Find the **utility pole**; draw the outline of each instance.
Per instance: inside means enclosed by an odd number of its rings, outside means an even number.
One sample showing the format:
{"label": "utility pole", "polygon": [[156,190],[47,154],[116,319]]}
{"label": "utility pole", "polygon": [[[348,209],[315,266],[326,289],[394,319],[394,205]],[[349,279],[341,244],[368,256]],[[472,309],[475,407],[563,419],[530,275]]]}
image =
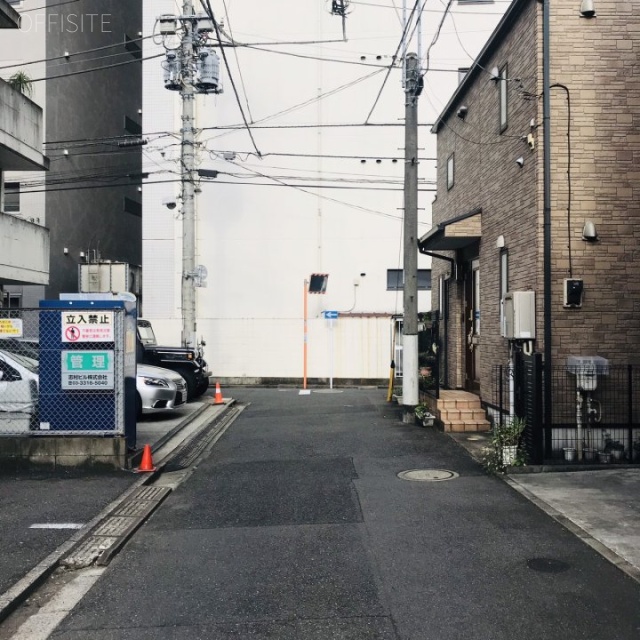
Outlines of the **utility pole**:
{"label": "utility pole", "polygon": [[403,422],[409,423],[414,421],[414,409],[418,402],[418,316],[417,293],[417,261],[418,257],[417,236],[417,204],[418,160],[417,111],[418,99],[422,86],[418,57],[415,53],[408,53],[405,57],[405,162],[404,185],[404,224],[403,228],[404,248],[403,273],[404,277],[403,300],[403,362],[402,366],[403,378]]}
{"label": "utility pole", "polygon": [[[219,59],[207,37],[214,31],[213,17],[203,13],[195,13],[192,0],[183,0],[182,15],[163,15],[158,18],[159,28],[166,51],[166,57],[163,64],[165,88],[179,92],[182,100],[180,170],[181,178],[182,258],[181,291],[182,325],[181,340],[183,345],[197,348],[196,287],[205,286],[206,268],[196,264],[196,183],[199,174],[196,168],[196,137],[195,100],[198,93],[221,93],[222,89],[219,80]],[[180,36],[180,46],[176,48],[169,46],[168,38]]]}
{"label": "utility pole", "polygon": [[195,254],[196,246],[195,203],[195,107],[194,68],[190,63],[194,57],[194,22],[187,18],[195,13],[191,0],[184,0],[182,12],[186,19],[183,20],[184,30],[182,41],[182,51],[183,69],[182,73],[183,87],[181,93],[182,102],[181,155],[182,213],[183,234],[182,277],[182,345],[196,348],[197,343],[196,328]]}

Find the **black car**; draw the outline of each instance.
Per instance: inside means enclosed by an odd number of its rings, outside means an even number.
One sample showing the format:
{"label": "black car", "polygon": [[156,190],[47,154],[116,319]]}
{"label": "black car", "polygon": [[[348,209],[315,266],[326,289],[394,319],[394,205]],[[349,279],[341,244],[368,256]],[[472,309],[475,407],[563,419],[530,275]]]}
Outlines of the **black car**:
{"label": "black car", "polygon": [[209,385],[209,377],[210,373],[201,348],[195,349],[187,347],[159,346],[150,321],[143,319],[137,319],[137,362],[173,370],[183,377],[187,385],[187,399],[191,400],[200,396],[206,391]]}

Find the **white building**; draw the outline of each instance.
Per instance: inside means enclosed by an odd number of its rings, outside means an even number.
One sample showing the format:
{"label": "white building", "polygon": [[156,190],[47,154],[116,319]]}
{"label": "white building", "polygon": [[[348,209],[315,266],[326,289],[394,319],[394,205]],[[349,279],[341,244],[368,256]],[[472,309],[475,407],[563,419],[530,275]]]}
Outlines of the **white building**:
{"label": "white building", "polygon": [[[25,171],[32,175],[47,168],[49,162],[42,153],[44,131],[42,108],[27,96],[0,79],[0,306],[14,306],[12,298],[6,289],[18,284],[46,285],[49,278],[49,231],[34,220],[22,219],[15,214],[16,200],[12,182],[5,179],[8,171]],[[3,31],[3,39],[7,40],[14,36],[22,36],[19,30],[20,16],[5,0],[0,0],[0,27]]]}
{"label": "white building", "polygon": [[[225,4],[211,0],[216,19],[222,23],[222,40],[232,39],[239,46],[224,48],[226,61],[221,57],[222,94],[197,97],[199,167],[219,171],[217,179],[202,179],[196,207],[197,240],[196,263],[208,268],[207,287],[197,289],[197,334],[206,341],[205,354],[216,379],[231,381],[300,380],[303,376],[305,282],[314,273],[328,273],[327,293],[307,296],[308,378],[377,381],[387,378],[393,350],[394,318],[402,315],[402,291],[394,287],[403,256],[404,102],[401,67],[403,26],[415,3],[409,2],[404,18],[400,2],[383,1],[333,3],[348,6],[346,21],[330,12],[332,3],[316,0],[283,0],[276,5],[256,0]],[[178,343],[181,333],[182,226],[180,216],[180,96],[164,89],[161,57],[144,62],[143,127],[149,138],[143,170],[149,174],[143,197],[143,316],[152,320],[160,341]],[[425,74],[419,105],[419,236],[430,230],[435,178],[435,139],[429,129],[458,83],[460,70],[470,65],[510,2],[460,2],[452,2],[444,21],[445,6],[426,2],[420,31],[411,27],[408,49],[420,53]],[[156,17],[177,12],[174,0],[145,2],[144,35],[158,32]],[[144,58],[165,52],[161,37],[145,40]],[[418,310],[430,310],[430,290],[419,290]],[[418,269],[429,278],[430,259],[419,255]],[[170,211],[162,205],[166,198],[177,198],[178,207]],[[338,311],[338,320],[325,320],[323,311]]]}

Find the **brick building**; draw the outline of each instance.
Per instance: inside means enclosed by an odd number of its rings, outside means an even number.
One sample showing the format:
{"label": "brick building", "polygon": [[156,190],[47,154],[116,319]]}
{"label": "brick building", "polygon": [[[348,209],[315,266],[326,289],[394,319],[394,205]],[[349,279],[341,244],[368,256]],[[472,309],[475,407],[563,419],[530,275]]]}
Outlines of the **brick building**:
{"label": "brick building", "polygon": [[[596,16],[585,11],[579,0],[560,0],[549,5],[550,160],[547,196],[550,200],[550,294],[545,295],[543,107],[543,4],[535,0],[515,0],[434,125],[438,151],[437,195],[433,205],[433,229],[418,240],[421,252],[435,255],[432,268],[433,309],[439,311],[442,352],[441,378],[448,388],[473,392],[489,405],[494,365],[508,363],[515,350],[544,352],[545,298],[550,299],[551,345],[554,365],[565,363],[570,355],[599,355],[618,365],[640,363],[640,281],[635,277],[640,233],[640,188],[638,168],[640,157],[640,73],[638,65],[640,19],[631,2],[596,1]],[[530,291],[535,301],[534,322],[524,328],[519,340],[504,338],[504,293]],[[577,291],[566,280],[577,280]]]}

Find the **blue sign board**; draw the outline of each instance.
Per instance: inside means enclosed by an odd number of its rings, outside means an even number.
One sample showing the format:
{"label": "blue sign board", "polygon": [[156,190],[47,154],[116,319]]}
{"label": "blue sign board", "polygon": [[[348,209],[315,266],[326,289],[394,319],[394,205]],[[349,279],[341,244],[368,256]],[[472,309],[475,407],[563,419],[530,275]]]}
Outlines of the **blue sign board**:
{"label": "blue sign board", "polygon": [[323,315],[325,319],[337,319],[339,315],[338,311],[332,310],[330,311],[323,311]]}

